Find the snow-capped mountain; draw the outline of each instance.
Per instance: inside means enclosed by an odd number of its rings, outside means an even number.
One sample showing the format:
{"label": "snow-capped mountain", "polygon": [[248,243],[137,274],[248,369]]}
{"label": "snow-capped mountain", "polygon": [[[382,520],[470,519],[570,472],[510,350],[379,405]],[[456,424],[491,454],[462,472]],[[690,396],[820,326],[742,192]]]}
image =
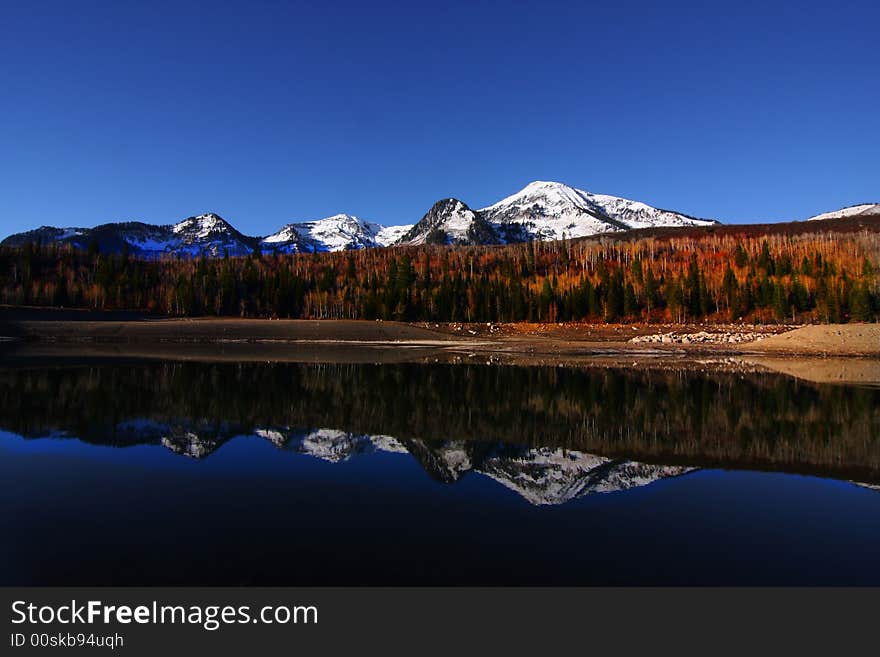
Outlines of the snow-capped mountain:
{"label": "snow-capped mountain", "polygon": [[253,251],[257,241],[242,234],[217,214],[208,213],[187,218],[173,225],[153,225],[140,222],[123,222],[103,224],[92,228],[57,228],[45,226],[35,230],[10,236],[3,241],[2,245],[21,246],[30,242],[45,244],[70,244],[77,248],[86,249],[94,242],[102,252],[120,253],[127,249],[130,253],[153,258],[164,254],[194,256],[202,254],[215,257],[223,256],[226,252],[231,256],[245,255]]}
{"label": "snow-capped mountain", "polygon": [[413,226],[400,239],[400,243],[413,245],[428,244],[453,244],[496,243],[500,240],[493,227],[483,218],[458,199],[450,198],[439,201]]}
{"label": "snow-capped mountain", "polygon": [[340,214],[318,220],[287,224],[274,233],[265,237],[250,237],[241,233],[219,215],[208,213],[186,219],[173,225],[154,225],[137,222],[108,223],[91,228],[72,227],[60,228],[45,226],[34,230],[12,235],[2,241],[2,245],[21,247],[28,243],[49,244],[70,244],[77,248],[88,249],[94,242],[103,253],[121,253],[126,250],[132,254],[148,257],[171,255],[220,257],[228,253],[231,257],[252,254],[257,248],[266,253],[306,253],[355,249],[387,246],[399,240],[413,225],[385,226],[350,215]]}
{"label": "snow-capped mountain", "polygon": [[556,182],[535,181],[516,193],[480,210],[474,210],[458,199],[448,198],[437,202],[416,224],[385,226],[346,214],[338,214],[323,219],[290,223],[264,238],[243,235],[220,216],[212,213],[190,217],[174,225],[157,226],[138,222],[110,223],[91,228],[59,228],[47,226],[7,237],[1,244],[9,246],[22,246],[28,243],[71,244],[78,248],[87,248],[95,242],[103,252],[128,252],[148,257],[168,255],[199,256],[247,255],[258,249],[267,253],[304,253],[370,248],[394,245],[447,244],[488,244],[583,237],[595,234],[658,226],[706,226],[716,222],[656,208],[639,202],[606,195],[594,194]]}
{"label": "snow-capped mountain", "polygon": [[[231,256],[244,255],[253,251],[254,245],[254,239],[243,235],[222,218],[215,214],[209,213],[185,219],[171,227],[172,238],[169,242],[168,250],[177,253],[185,252],[189,255],[202,255],[221,256],[227,253]],[[176,245],[172,240],[177,240]]]}
{"label": "snow-capped mountain", "polygon": [[582,237],[603,233],[650,227],[708,226],[718,222],[699,219],[680,213],[658,209],[643,203],[607,195],[594,194],[557,182],[535,181],[516,193],[480,210],[473,210],[461,201],[451,198],[437,202],[421,220],[400,239],[400,244],[449,243],[484,244],[518,242],[532,240],[553,240]]}
{"label": "snow-capped mountain", "polygon": [[823,220],[863,216],[880,214],[880,203],[871,203],[852,206],[829,212],[824,213],[808,218],[807,221]]}
{"label": "snow-capped mountain", "polygon": [[318,220],[287,224],[279,231],[260,240],[262,250],[266,252],[277,251],[283,253],[291,253],[325,251],[338,251],[385,246],[396,240],[410,226],[398,226],[386,227],[346,214],[340,214]]}
{"label": "snow-capped mountain", "polygon": [[699,219],[680,213],[658,209],[643,203],[607,195],[594,194],[557,182],[535,181],[516,193],[478,211],[485,219],[497,227],[499,233],[510,241],[521,239],[555,240],[588,236],[594,234],[660,226],[707,226],[718,222],[711,220]]}

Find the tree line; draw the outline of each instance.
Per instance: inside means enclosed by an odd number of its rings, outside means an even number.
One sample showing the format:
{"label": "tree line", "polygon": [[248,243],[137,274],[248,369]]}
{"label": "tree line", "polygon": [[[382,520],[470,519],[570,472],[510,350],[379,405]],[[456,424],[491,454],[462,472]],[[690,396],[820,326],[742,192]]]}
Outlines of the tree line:
{"label": "tree line", "polygon": [[253,252],[250,256],[142,259],[130,254],[103,254],[95,246],[81,251],[68,245],[37,245],[0,249],[0,303],[105,310],[134,310],[164,315],[459,322],[557,322],[690,321],[819,322],[878,321],[880,306],[880,232],[864,231],[847,233],[824,232],[799,235],[711,235],[617,240],[612,237],[492,246],[438,246],[402,247],[330,253],[286,254]]}

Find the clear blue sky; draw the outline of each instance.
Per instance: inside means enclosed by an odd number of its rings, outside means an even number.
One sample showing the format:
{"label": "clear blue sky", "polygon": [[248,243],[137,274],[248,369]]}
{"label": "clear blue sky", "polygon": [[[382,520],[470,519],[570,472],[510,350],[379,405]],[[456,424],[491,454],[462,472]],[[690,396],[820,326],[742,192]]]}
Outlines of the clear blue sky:
{"label": "clear blue sky", "polygon": [[880,3],[736,2],[720,3],[594,2],[537,3],[225,2],[0,2],[0,234],[43,225],[85,225],[127,219],[166,224],[203,211],[216,211],[249,234],[266,234],[285,222],[348,212],[386,224],[414,222],[439,198],[456,196],[475,208],[489,204],[535,180],[558,180],[595,192],[613,194],[727,222],[797,218],[861,202],[880,201]]}

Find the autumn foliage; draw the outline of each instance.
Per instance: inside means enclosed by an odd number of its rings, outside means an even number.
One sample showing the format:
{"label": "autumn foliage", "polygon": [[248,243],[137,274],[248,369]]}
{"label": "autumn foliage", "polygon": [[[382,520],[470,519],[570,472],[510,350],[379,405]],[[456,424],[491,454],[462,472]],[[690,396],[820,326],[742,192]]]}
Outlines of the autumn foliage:
{"label": "autumn foliage", "polygon": [[140,259],[127,254],[109,255],[54,245],[0,249],[0,304],[135,310],[174,316],[200,315],[329,319],[390,319],[410,321],[512,322],[521,321],[708,321],[807,322],[877,321],[880,310],[880,218],[854,231],[804,225],[803,230],[711,229],[500,246],[447,247],[431,245],[330,253],[285,255],[258,253],[245,257]]}

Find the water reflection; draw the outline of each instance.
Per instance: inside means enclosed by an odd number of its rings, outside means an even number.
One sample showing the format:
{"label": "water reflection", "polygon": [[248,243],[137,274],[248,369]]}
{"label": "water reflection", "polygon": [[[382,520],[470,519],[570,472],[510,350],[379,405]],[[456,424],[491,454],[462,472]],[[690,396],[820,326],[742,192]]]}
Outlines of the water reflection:
{"label": "water reflection", "polygon": [[[327,429],[305,432],[269,428],[256,430],[256,435],[271,441],[276,447],[333,463],[339,463],[364,454],[380,452],[412,455],[433,479],[446,483],[454,483],[470,473],[485,475],[516,493],[532,505],[558,505],[589,494],[615,492],[646,485],[663,478],[685,474],[695,468],[655,465],[610,458],[559,448],[528,448],[521,445],[491,444],[474,441],[450,441],[430,443],[419,440],[402,440],[389,436],[357,435],[337,430]],[[198,458],[205,458],[220,445],[215,441],[206,441],[193,432],[163,435],[160,440],[163,445],[177,454]]]}
{"label": "water reflection", "polygon": [[880,583],[875,547],[880,539],[880,389],[809,384],[781,375],[691,371],[458,365],[340,365],[132,362],[25,362],[0,368],[0,494],[8,501],[0,515],[0,584],[179,584],[349,585],[356,584],[853,584]]}
{"label": "water reflection", "polygon": [[880,483],[880,389],[851,386],[807,384],[782,375],[681,371],[637,371],[630,369],[444,365],[339,365],[137,362],[125,364],[88,364],[60,368],[30,366],[0,369],[0,428],[28,437],[63,435],[102,445],[162,444],[179,453],[202,458],[236,435],[260,435],[280,445],[307,452],[303,428],[329,427],[347,438],[330,439],[325,431],[307,434],[328,453],[356,453],[385,435],[411,453],[440,481],[454,481],[460,472],[477,469],[490,475],[505,468],[490,461],[507,450],[517,459],[521,448],[560,455],[558,463],[568,463],[568,453],[591,454],[616,462],[629,461],[689,467],[704,466],[785,471]]}

